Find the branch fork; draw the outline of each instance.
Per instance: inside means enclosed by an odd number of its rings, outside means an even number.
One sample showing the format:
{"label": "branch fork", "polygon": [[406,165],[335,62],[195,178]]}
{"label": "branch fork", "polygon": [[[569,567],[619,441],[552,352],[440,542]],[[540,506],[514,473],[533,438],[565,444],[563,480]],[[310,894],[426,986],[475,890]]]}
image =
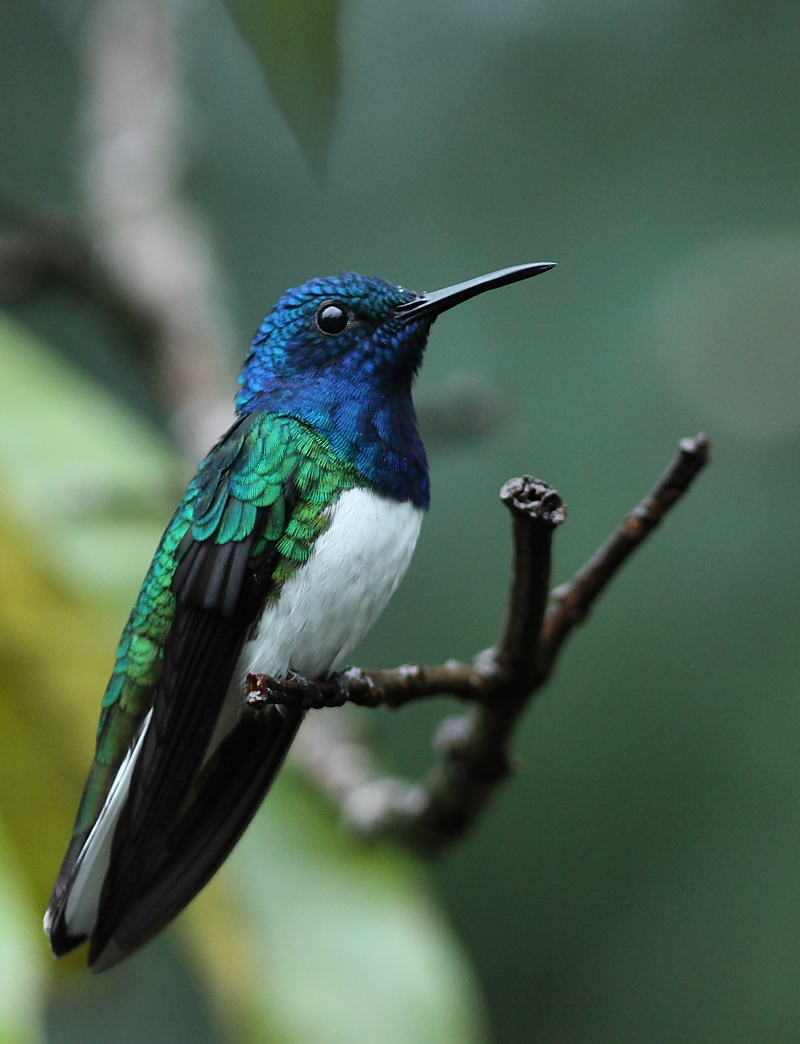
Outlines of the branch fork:
{"label": "branch fork", "polygon": [[477,655],[471,663],[451,660],[437,666],[404,665],[392,670],[366,671],[357,667],[313,681],[293,675],[282,680],[250,673],[246,680],[246,704],[253,708],[279,704],[306,709],[339,706],[346,702],[368,707],[399,707],[413,700],[448,694],[471,704],[465,714],[443,720],[434,738],[435,762],[426,779],[417,785],[382,777],[371,763],[354,774],[350,786],[327,786],[323,752],[304,765],[341,807],[347,824],[361,836],[388,836],[418,851],[433,853],[463,835],[511,769],[509,751],[513,730],[525,708],[550,677],[564,642],[577,624],[584,620],[600,594],[625,561],[685,493],[709,459],[710,441],[703,434],[682,440],[679,452],[654,488],[570,581],[549,591],[553,532],[566,518],[565,506],[553,488],[530,476],[511,479],[501,488],[500,497],[512,516],[514,555],[508,614],[499,644]]}

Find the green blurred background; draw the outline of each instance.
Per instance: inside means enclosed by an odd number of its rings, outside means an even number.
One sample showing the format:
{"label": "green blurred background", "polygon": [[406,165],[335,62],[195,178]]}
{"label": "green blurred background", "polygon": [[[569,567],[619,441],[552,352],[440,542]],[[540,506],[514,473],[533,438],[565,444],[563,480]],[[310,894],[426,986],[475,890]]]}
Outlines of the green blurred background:
{"label": "green blurred background", "polygon": [[[67,837],[91,747],[94,718],[117,634],[197,446],[176,427],[162,373],[129,327],[58,279],[7,292],[0,337],[0,1042],[274,1042],[301,1044],[792,1042],[800,1039],[800,648],[798,641],[800,370],[800,6],[781,0],[408,0],[402,4],[323,0],[164,0],[180,91],[180,149],[172,184],[214,269],[219,373],[234,374],[258,322],[282,290],[313,276],[354,269],[427,290],[521,261],[557,260],[547,277],[479,298],[436,323],[418,391],[432,467],[433,503],[410,574],[356,660],[372,667],[470,656],[495,639],[510,573],[508,523],[495,494],[507,477],[529,471],[556,485],[570,509],[557,538],[556,581],[565,580],[654,481],[682,436],[706,429],[715,441],[714,465],[603,599],[517,736],[519,771],[465,841],[427,870],[389,849],[350,847],[338,834],[333,810],[290,768],[229,865],[170,933],[118,970],[95,980],[76,963],[54,967],[37,923]],[[92,49],[85,42],[98,8],[140,7],[146,0],[0,0],[0,182],[4,249],[32,224],[14,208],[79,227],[100,242],[91,142]],[[430,733],[448,706],[441,700],[364,721],[391,771],[419,775],[430,761]],[[148,179],[148,152],[134,136],[127,147]]]}

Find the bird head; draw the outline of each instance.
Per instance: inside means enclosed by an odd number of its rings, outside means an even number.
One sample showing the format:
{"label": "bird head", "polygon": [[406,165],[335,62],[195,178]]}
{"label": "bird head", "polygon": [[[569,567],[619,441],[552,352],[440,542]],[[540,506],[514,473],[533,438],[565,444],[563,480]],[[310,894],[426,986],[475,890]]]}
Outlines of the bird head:
{"label": "bird head", "polygon": [[550,263],[519,265],[431,293],[419,294],[381,279],[348,272],[340,276],[313,279],[283,295],[259,327],[240,377],[242,388],[237,399],[238,409],[266,408],[284,398],[289,388],[309,390],[309,382],[321,389],[334,383],[339,389],[348,384],[363,389],[370,386],[388,395],[409,393],[412,380],[420,364],[431,324],[440,313],[489,289],[536,275],[553,267]]}

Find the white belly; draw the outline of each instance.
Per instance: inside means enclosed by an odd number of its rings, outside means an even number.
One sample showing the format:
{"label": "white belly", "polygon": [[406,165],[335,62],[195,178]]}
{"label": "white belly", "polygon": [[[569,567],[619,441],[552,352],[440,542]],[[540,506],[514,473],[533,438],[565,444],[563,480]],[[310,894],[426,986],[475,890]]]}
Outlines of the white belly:
{"label": "white belly", "polygon": [[399,503],[359,488],[345,491],[334,506],[331,525],[316,541],[311,557],[284,585],[276,602],[264,610],[255,636],[244,646],[235,678],[241,693],[244,675],[250,672],[280,677],[290,670],[312,679],[345,665],[348,656],[375,623],[405,573],[417,541],[423,511],[409,502]]}

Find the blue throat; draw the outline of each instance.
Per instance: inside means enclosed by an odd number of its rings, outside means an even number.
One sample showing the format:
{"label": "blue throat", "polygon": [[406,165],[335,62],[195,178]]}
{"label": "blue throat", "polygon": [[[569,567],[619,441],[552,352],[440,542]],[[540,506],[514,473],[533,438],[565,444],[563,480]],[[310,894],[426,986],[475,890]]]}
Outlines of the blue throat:
{"label": "blue throat", "polygon": [[[284,295],[259,328],[240,378],[241,389],[236,400],[237,415],[245,415],[257,410],[292,416],[308,423],[328,439],[336,455],[355,466],[377,493],[398,501],[409,501],[424,509],[430,504],[428,467],[411,397],[411,384],[423,357],[430,321],[404,323],[395,315],[395,306],[414,297],[409,291],[377,279],[345,273],[341,278],[316,279]],[[311,320],[323,303],[330,300],[346,303],[353,313],[347,328],[335,335],[324,336]]]}
{"label": "blue throat", "polygon": [[285,381],[270,377],[257,391],[246,387],[237,398],[237,414],[243,415],[259,410],[291,416],[306,422],[327,438],[336,454],[356,467],[370,484],[381,494],[399,501],[411,501],[423,509],[429,505],[429,481],[426,455],[417,427],[410,393],[405,400],[386,400],[378,389],[365,385],[357,387],[334,372],[321,377],[304,375]]}

